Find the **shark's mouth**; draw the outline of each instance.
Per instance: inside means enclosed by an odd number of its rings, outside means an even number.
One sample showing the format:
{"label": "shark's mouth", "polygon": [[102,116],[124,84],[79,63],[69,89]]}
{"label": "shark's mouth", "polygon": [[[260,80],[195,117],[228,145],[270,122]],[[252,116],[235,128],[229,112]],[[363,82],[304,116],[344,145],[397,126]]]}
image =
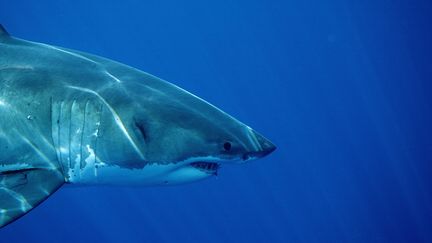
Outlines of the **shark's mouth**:
{"label": "shark's mouth", "polygon": [[220,165],[218,163],[210,162],[205,162],[199,161],[201,162],[194,162],[190,164],[193,167],[202,171],[209,173],[216,174],[218,169],[219,169]]}

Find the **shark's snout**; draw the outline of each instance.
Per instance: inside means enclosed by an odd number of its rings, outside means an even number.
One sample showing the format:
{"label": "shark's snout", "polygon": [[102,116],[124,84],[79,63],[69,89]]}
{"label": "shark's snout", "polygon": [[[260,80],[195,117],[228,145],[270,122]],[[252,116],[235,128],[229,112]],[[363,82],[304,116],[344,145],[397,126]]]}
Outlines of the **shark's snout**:
{"label": "shark's snout", "polygon": [[251,141],[253,145],[253,150],[249,151],[243,155],[243,160],[247,160],[261,158],[268,155],[273,152],[276,148],[276,146],[269,140],[260,134],[255,131],[251,129],[250,130],[250,135]]}

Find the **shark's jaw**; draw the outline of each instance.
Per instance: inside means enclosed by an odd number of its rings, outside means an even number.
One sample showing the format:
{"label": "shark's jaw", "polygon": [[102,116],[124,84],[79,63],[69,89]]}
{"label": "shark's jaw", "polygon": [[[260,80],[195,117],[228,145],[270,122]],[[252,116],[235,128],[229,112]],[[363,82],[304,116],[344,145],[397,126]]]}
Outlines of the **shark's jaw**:
{"label": "shark's jaw", "polygon": [[105,185],[149,186],[160,185],[175,185],[202,180],[213,176],[217,176],[222,164],[234,163],[237,160],[229,160],[212,157],[194,157],[183,161],[172,163],[150,163],[139,169],[122,167],[121,163],[115,164],[110,164],[100,163],[95,167],[89,165],[83,169],[79,176],[69,178],[68,182],[71,184],[88,185],[100,184]]}
{"label": "shark's jaw", "polygon": [[217,175],[217,172],[220,167],[220,164],[214,162],[210,162],[201,161],[197,162],[189,163],[191,164],[189,165],[199,170],[209,173]]}

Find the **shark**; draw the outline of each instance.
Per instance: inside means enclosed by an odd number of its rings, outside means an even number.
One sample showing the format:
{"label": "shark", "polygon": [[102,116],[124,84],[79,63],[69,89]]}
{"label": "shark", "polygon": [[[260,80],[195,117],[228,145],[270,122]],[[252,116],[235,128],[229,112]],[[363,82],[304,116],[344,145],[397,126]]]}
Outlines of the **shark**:
{"label": "shark", "polygon": [[109,185],[144,186],[173,185],[202,180],[216,175],[222,166],[242,163],[263,157],[273,152],[277,148],[272,142],[248,126],[197,96],[171,83],[137,69],[103,57],[56,46],[24,40],[12,36],[0,24],[0,227],[7,225],[33,209],[65,184],[86,185]]}

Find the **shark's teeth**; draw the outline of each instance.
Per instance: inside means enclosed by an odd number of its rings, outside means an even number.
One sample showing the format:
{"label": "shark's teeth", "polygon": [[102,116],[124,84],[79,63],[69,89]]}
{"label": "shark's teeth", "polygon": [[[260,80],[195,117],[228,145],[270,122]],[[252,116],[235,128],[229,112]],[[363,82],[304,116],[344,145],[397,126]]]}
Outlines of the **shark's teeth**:
{"label": "shark's teeth", "polygon": [[201,170],[206,172],[213,173],[217,171],[219,167],[219,164],[211,162],[194,162],[190,164],[193,167]]}

